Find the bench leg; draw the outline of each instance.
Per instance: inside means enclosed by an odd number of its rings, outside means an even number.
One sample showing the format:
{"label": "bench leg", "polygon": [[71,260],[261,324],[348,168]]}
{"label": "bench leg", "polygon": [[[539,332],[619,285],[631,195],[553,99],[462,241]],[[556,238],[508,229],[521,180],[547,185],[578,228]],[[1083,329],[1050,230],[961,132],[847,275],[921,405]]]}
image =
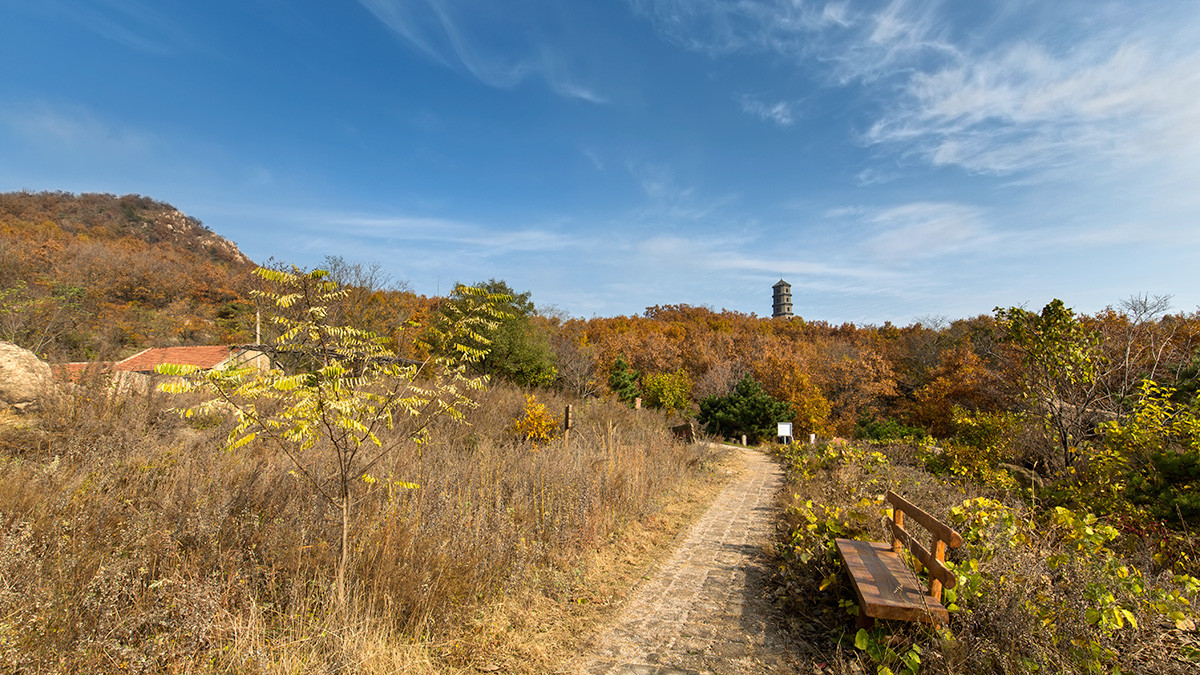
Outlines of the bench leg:
{"label": "bench leg", "polygon": [[856,628],[871,630],[874,626],[875,621],[873,617],[867,616],[863,608],[860,606],[860,611],[856,618]]}

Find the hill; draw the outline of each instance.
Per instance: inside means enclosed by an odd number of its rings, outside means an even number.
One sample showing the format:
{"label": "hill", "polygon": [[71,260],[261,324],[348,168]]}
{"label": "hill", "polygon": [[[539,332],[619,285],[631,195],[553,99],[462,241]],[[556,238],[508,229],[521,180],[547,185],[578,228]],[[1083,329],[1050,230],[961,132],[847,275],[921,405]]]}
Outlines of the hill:
{"label": "hill", "polygon": [[136,195],[13,192],[0,195],[0,339],[19,343],[55,360],[111,357],[140,347],[226,342],[250,337],[245,300],[253,262],[230,242],[169,204]]}

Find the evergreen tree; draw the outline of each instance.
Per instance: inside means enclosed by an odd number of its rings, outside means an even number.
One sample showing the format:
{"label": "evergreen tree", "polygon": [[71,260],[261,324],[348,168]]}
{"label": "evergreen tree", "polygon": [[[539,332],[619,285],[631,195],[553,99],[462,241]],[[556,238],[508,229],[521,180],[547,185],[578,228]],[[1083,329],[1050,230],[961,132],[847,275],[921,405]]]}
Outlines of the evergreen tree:
{"label": "evergreen tree", "polygon": [[749,443],[756,443],[774,436],[779,422],[792,420],[794,413],[790,404],[778,400],[768,395],[750,375],[742,378],[728,395],[707,397],[700,404],[699,420],[709,433],[727,438],[735,438],[745,434]]}
{"label": "evergreen tree", "polygon": [[632,405],[635,399],[641,396],[637,383],[640,373],[636,370],[630,368],[623,356],[619,356],[610,369],[609,378],[609,387],[619,400]]}

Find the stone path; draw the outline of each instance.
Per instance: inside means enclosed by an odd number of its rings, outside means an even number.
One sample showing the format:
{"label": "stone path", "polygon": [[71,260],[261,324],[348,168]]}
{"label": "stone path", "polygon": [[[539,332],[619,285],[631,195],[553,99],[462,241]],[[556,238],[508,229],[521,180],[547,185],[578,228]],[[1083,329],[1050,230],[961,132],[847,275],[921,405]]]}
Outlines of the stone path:
{"label": "stone path", "polygon": [[745,467],[686,534],[676,550],[649,579],[638,588],[607,633],[602,634],[593,653],[584,657],[575,672],[588,675],[702,675],[787,673],[796,672],[791,642],[777,629],[778,619],[772,605],[765,598],[764,553],[772,532],[775,498],[783,476],[778,466],[759,451],[738,448],[739,458]]}

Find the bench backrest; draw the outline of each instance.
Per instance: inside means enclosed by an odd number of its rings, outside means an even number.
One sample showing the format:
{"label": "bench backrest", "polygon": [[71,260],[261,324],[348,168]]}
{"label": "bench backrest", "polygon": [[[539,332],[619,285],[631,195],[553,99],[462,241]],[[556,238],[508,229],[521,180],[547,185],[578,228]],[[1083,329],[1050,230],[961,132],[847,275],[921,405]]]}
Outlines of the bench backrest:
{"label": "bench backrest", "polygon": [[[899,555],[906,546],[914,557],[929,573],[929,594],[935,600],[940,602],[943,587],[952,588],[956,585],[957,577],[944,566],[946,547],[956,548],[962,545],[963,540],[959,533],[893,492],[888,491],[886,498],[893,507],[893,518],[887,522],[892,538],[892,549]],[[916,521],[931,534],[932,539],[928,550],[904,529],[905,514]]]}

